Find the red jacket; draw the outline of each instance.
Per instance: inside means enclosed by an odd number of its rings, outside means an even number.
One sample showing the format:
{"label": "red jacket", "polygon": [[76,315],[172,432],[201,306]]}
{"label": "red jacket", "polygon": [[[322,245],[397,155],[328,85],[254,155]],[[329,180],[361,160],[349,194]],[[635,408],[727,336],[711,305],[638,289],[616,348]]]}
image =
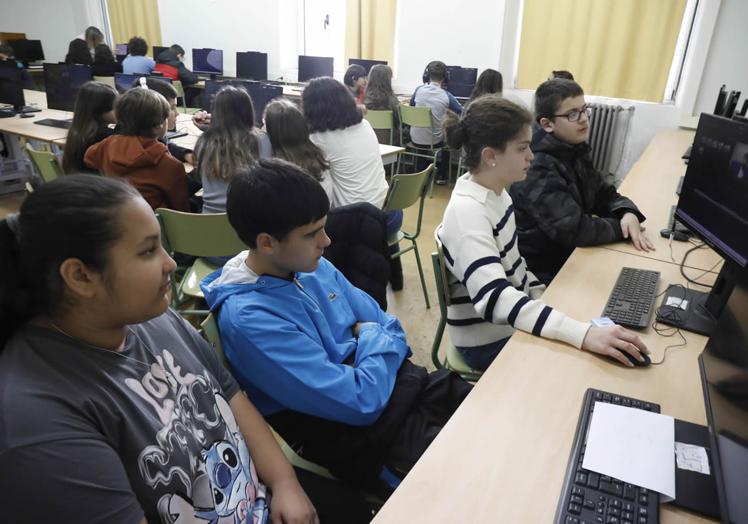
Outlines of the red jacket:
{"label": "red jacket", "polygon": [[83,160],[88,167],[99,170],[103,175],[125,179],[135,187],[154,210],[163,207],[189,212],[188,183],[183,163],[169,154],[166,145],[153,138],[122,135],[113,135],[87,149]]}

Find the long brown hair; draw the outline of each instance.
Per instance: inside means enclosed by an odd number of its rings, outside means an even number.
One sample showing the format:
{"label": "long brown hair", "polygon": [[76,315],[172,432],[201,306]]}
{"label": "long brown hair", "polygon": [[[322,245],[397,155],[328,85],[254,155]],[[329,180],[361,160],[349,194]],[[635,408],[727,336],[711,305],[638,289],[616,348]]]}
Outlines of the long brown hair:
{"label": "long brown hair", "polygon": [[305,170],[317,180],[321,180],[323,172],[329,168],[323,153],[309,138],[309,133],[303,113],[293,102],[280,98],[269,103],[265,110],[265,124],[275,157],[283,159],[293,163]]}
{"label": "long brown hair", "polygon": [[228,180],[241,168],[249,168],[257,162],[259,155],[259,147],[257,131],[254,125],[254,109],[250,95],[243,89],[232,86],[226,86],[219,91],[214,100],[211,124],[199,139],[195,148],[195,155],[198,160],[198,168],[201,174],[209,178]]}
{"label": "long brown hair", "polygon": [[114,87],[101,82],[89,81],[80,88],[75,101],[73,120],[66,139],[63,156],[62,166],[65,173],[70,174],[85,170],[83,159],[87,148],[91,146],[102,134],[107,126],[101,117],[112,110],[118,95]]}

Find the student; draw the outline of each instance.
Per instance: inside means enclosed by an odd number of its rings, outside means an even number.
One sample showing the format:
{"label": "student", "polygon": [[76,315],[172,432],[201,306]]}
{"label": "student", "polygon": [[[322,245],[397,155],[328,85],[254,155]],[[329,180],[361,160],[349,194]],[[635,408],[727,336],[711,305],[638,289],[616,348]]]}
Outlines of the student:
{"label": "student", "polygon": [[[84,32],[83,34],[79,35],[69,43],[69,54],[71,49],[75,48],[76,53],[82,48],[80,44],[82,41],[89,55],[89,62],[66,62],[67,63],[81,63],[85,65],[91,65],[94,55],[95,48],[104,41],[104,36],[100,29],[90,25]],[[80,43],[73,44],[76,40]]]}
{"label": "student", "polygon": [[228,185],[231,179],[238,170],[254,164],[260,158],[271,158],[272,151],[268,137],[255,127],[255,115],[251,98],[246,90],[227,85],[219,91],[214,100],[210,127],[200,136],[195,147],[195,154],[203,188],[203,213],[221,213],[226,211],[226,194]]}
{"label": "student", "polygon": [[109,126],[116,123],[114,108],[118,93],[112,86],[101,82],[89,81],[82,85],[76,97],[73,120],[67,135],[63,152],[62,165],[63,171],[67,174],[73,174],[91,171],[84,163],[84,156],[88,148],[114,134],[114,130]]}
{"label": "student", "polygon": [[204,280],[201,286],[212,311],[217,314],[226,356],[239,383],[275,430],[304,457],[330,469],[331,473],[342,480],[367,486],[380,486],[378,478],[393,485],[403,478],[472,388],[455,373],[444,370],[431,373],[409,361],[410,350],[399,320],[381,310],[373,298],[353,286],[321,254],[330,241],[324,229],[329,203],[322,187],[297,166],[274,158],[235,175],[230,186],[227,203],[228,217],[237,234],[250,247]]}
{"label": "student", "polygon": [[357,63],[349,66],[344,75],[344,83],[348,88],[356,100],[357,104],[362,104],[367,83],[367,74],[365,68]]}
{"label": "student", "polygon": [[468,103],[481,96],[488,94],[496,94],[501,95],[503,88],[503,79],[501,73],[493,69],[485,69],[478,78],[470,96]]}
{"label": "student", "polygon": [[70,42],[68,52],[65,58],[65,63],[69,64],[86,65],[91,66],[93,63],[93,59],[86,44],[86,42],[80,39],[75,39]]}
{"label": "student", "polygon": [[[432,61],[426,67],[423,78],[424,84],[416,88],[410,100],[410,106],[427,107],[431,110],[432,118],[432,129],[413,127],[409,130],[411,139],[416,146],[424,148],[430,148],[432,143],[434,148],[440,148],[445,144],[442,129],[442,122],[448,110],[461,114],[462,107],[452,94],[443,88],[444,82],[448,80],[448,73],[446,65],[440,61]],[[446,184],[448,179],[448,169],[440,167],[446,163],[441,157],[437,164],[437,176],[436,183],[442,185]]]}
{"label": "student", "polygon": [[185,87],[195,84],[199,81],[199,77],[185,66],[183,62],[185,51],[181,46],[174,44],[167,49],[161,52],[156,58],[156,65],[154,70],[162,72],[165,77],[181,81]]}
{"label": "student", "polygon": [[308,128],[302,112],[297,105],[285,98],[279,98],[272,101],[266,106],[264,116],[265,128],[275,157],[288,161],[297,165],[319,182],[325,190],[328,199],[332,199],[332,181],[328,170],[329,166],[325,159],[324,153],[310,140]]}
{"label": "student", "polygon": [[548,80],[559,79],[565,79],[574,81],[574,76],[569,71],[563,70],[553,70],[549,76]]}
{"label": "student", "polygon": [[[127,184],[91,175],[73,175],[42,185],[26,198],[19,213],[0,222],[0,258],[3,271],[0,281],[0,311],[4,320],[0,329],[0,424],[4,432],[0,444],[0,488],[3,493],[3,519],[12,522],[42,522],[52,515],[60,522],[133,522],[216,521],[220,518],[265,522],[271,513],[274,521],[317,522],[315,510],[262,418],[201,336],[169,308],[168,276],[177,266],[161,247],[159,224],[147,203]],[[38,492],[28,487],[44,485],[44,504]]]}
{"label": "student", "polygon": [[19,60],[15,59],[14,49],[9,44],[0,44],[0,62],[13,62],[18,69],[21,70],[21,81],[24,88],[35,89],[34,84],[29,75],[23,63]]}
{"label": "student", "polygon": [[142,37],[135,36],[130,39],[128,43],[128,54],[122,63],[123,72],[126,74],[151,74],[155,66],[155,61],[151,58],[146,56],[148,52],[149,47],[146,41]]}
{"label": "student", "polygon": [[512,185],[510,192],[514,203],[521,253],[534,273],[546,284],[550,282],[576,247],[604,244],[629,239],[637,249],[647,252],[655,249],[640,224],[645,218],[631,200],[620,195],[592,165],[587,141],[589,134],[589,116],[582,88],[572,80],[558,79],[546,81],[539,86],[535,95],[536,120],[539,125],[534,132],[531,145],[535,158],[525,180]]}
{"label": "student", "polygon": [[539,301],[545,287],[528,268],[518,250],[512,200],[506,189],[524,179],[533,157],[530,147],[532,117],[527,110],[507,100],[493,96],[484,96],[469,104],[462,116],[448,115],[445,121],[445,132],[450,148],[464,149],[464,162],[469,171],[458,179],[444,214],[443,223],[437,231],[437,241],[441,243],[449,275],[452,304],[448,309],[447,323],[451,340],[471,368],[482,370],[487,368],[516,329],[564,342],[574,347],[612,357],[628,366],[633,366],[621,351],[626,352],[641,360],[640,352],[648,352],[636,335],[618,326],[592,327],[589,323],[577,321]]}
{"label": "student", "polygon": [[[390,110],[393,114],[393,137],[395,142],[398,143],[399,137],[396,131],[399,127],[399,109],[400,103],[394,93],[391,82],[392,78],[392,71],[389,66],[382,64],[377,64],[371,68],[368,77],[363,103],[368,110]],[[375,130],[380,143],[387,143],[390,137],[386,130]]]}
{"label": "student", "polygon": [[188,182],[183,163],[169,154],[168,147],[158,140],[165,134],[169,115],[169,106],[165,98],[154,90],[137,88],[128,90],[118,100],[115,106],[118,133],[88,148],[84,157],[84,163],[90,168],[99,170],[102,174],[127,180],[139,191],[154,210],[160,207],[165,207],[186,212],[190,212],[188,189]]}
{"label": "student", "polygon": [[114,76],[115,73],[122,73],[122,65],[116,61],[115,57],[110,47],[106,44],[103,43],[96,46],[94,53],[92,72],[93,76]]}

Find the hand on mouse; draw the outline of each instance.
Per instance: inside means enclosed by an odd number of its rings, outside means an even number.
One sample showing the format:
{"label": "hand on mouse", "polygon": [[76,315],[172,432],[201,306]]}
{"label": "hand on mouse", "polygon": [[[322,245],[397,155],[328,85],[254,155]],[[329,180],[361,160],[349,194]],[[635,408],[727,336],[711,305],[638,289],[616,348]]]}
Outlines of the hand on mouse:
{"label": "hand on mouse", "polygon": [[612,326],[590,327],[582,343],[582,349],[595,353],[613,358],[628,367],[635,367],[623,353],[624,352],[628,353],[638,360],[643,362],[643,358],[640,353],[650,354],[645,345],[636,334],[629,331],[618,325]]}

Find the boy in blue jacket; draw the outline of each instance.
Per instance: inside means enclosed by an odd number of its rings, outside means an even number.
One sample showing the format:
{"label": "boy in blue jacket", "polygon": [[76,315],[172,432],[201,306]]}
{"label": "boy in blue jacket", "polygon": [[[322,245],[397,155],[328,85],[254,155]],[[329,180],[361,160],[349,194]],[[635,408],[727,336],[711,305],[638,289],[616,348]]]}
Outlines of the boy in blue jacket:
{"label": "boy in blue jacket", "polygon": [[279,160],[264,160],[247,171],[236,174],[230,184],[227,199],[227,213],[232,226],[249,248],[203,281],[202,288],[212,311],[216,313],[226,357],[237,380],[276,431],[301,455],[328,468],[336,477],[367,487],[396,486],[421,455],[472,387],[455,374],[443,370],[431,373],[407,360],[411,353],[399,320],[381,310],[373,298],[355,287],[321,255],[330,242],[324,230],[329,201],[319,183],[295,165]]}

